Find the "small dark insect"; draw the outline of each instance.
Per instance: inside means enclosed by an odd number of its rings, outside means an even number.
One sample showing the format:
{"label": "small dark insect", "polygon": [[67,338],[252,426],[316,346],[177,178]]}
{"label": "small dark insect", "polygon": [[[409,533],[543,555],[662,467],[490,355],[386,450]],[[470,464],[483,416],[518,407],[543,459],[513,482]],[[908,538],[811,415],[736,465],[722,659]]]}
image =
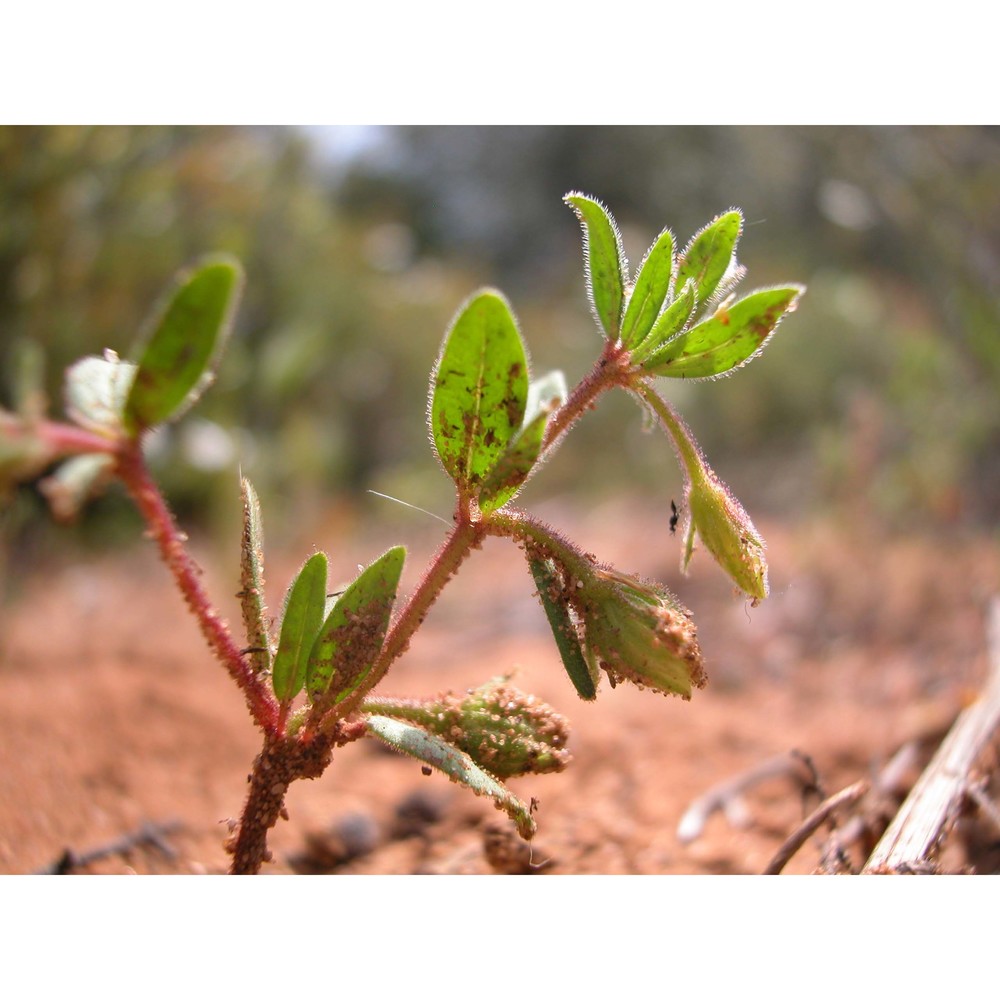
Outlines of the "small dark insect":
{"label": "small dark insect", "polygon": [[421,771],[424,776],[430,776],[432,773],[432,768],[427,765],[421,765]]}
{"label": "small dark insect", "polygon": [[669,522],[669,529],[671,534],[675,534],[679,518],[678,508],[673,500],[671,500],[671,516]]}

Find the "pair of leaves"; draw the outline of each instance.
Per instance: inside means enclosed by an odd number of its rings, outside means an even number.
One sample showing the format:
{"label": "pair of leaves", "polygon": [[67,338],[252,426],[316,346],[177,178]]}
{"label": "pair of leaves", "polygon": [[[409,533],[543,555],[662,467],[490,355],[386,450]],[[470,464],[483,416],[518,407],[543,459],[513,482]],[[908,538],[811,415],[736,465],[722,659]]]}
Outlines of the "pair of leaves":
{"label": "pair of leaves", "polygon": [[99,434],[138,436],[141,432],[178,416],[197,401],[211,380],[215,364],[227,339],[243,282],[242,268],[229,257],[209,257],[177,277],[148,324],[149,331],[136,363],[122,362],[109,351],[103,358],[87,357],[68,369],[66,381],[67,411],[77,423]]}
{"label": "pair of leaves", "polygon": [[742,214],[734,209],[720,215],[694,235],[679,257],[675,258],[673,235],[665,228],[647,251],[629,292],[629,273],[618,226],[609,211],[594,198],[574,191],[564,199],[576,213],[583,229],[587,286],[594,313],[607,338],[629,350],[632,359],[645,374],[682,378],[713,378],[738,368],[760,352],[784,314],[791,311],[804,288],[798,285],[760,290],[733,304],[723,300],[712,316],[697,323],[711,305],[730,293],[745,273],[736,262],[735,250],[742,231]]}
{"label": "pair of leaves", "polygon": [[484,514],[500,508],[516,495],[539,459],[549,416],[567,395],[562,373],[554,372],[534,385],[530,384],[527,354],[512,311],[501,293],[487,289],[476,294],[463,306],[447,334],[432,376],[429,415],[431,435],[438,457],[462,495],[476,497]]}
{"label": "pair of leaves", "polygon": [[289,590],[272,669],[272,683],[276,695],[282,703],[290,701],[305,687],[314,705],[333,706],[341,703],[361,687],[368,678],[385,637],[405,558],[405,548],[398,546],[389,550],[365,568],[328,611],[326,598],[327,560],[323,553],[316,553],[306,561]]}

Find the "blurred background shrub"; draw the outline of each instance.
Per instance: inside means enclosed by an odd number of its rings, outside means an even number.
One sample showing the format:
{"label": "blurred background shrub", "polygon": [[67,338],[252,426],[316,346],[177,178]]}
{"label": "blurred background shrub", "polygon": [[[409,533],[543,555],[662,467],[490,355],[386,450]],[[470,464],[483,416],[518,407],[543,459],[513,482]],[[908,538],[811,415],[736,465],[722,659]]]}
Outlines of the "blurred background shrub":
{"label": "blurred background shrub", "polygon": [[[574,188],[600,197],[618,218],[632,264],[664,224],[683,242],[713,216],[736,204],[748,220],[738,255],[749,271],[745,289],[792,280],[810,286],[798,312],[778,333],[763,360],[718,383],[668,386],[715,466],[754,512],[801,516],[835,510],[887,526],[994,524],[1000,486],[1000,136],[994,127],[663,127],[175,128],[169,127],[0,127],[0,393],[9,405],[18,370],[43,348],[46,392],[59,410],[63,366],[107,346],[124,353],[174,271],[207,251],[234,252],[247,268],[246,294],[217,385],[188,417],[152,444],[152,460],[169,498],[187,525],[211,529],[238,522],[237,466],[253,478],[262,496],[269,538],[280,542],[317,517],[354,516],[375,489],[450,515],[448,483],[431,456],[424,420],[427,377],[448,323],[466,297],[484,282],[502,288],[519,317],[537,372],[562,367],[571,383],[588,369],[600,345],[584,294],[578,224],[560,198]],[[585,502],[628,488],[661,490],[664,507],[681,486],[667,447],[648,447],[638,410],[624,399],[608,400],[615,419],[583,423],[526,495],[526,502],[572,489]],[[25,487],[0,512],[9,546],[39,558],[67,539],[67,528],[51,529],[36,494]],[[71,536],[90,544],[137,535],[126,500],[114,492],[92,507]]]}

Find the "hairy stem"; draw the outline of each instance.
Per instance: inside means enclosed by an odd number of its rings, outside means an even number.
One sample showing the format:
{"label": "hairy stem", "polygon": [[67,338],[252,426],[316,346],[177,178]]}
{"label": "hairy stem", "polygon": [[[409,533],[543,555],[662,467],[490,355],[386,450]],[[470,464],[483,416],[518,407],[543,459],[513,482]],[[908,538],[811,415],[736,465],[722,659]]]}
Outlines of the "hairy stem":
{"label": "hairy stem", "polygon": [[637,394],[655,412],[672,441],[679,458],[691,479],[696,479],[701,474],[701,463],[698,450],[690,430],[673,408],[645,380],[637,379],[629,383],[629,388]]}
{"label": "hairy stem", "polygon": [[267,833],[285,813],[284,800],[290,783],[298,779],[319,777],[330,763],[332,748],[335,740],[330,737],[318,739],[305,744],[297,740],[276,740],[267,736],[261,752],[255,760],[247,799],[239,825],[226,848],[233,856],[229,874],[256,874],[264,863],[271,860],[271,854],[267,846]]}
{"label": "hairy stem", "polygon": [[185,548],[186,538],[180,531],[163,497],[145,465],[138,442],[130,443],[119,451],[117,473],[133,497],[161,554],[209,646],[243,691],[255,723],[272,736],[278,735],[278,707],[270,692],[241,653],[227,625],[211,602],[201,582],[199,569]]}
{"label": "hairy stem", "polygon": [[0,410],[0,438],[12,443],[26,438],[30,441],[41,442],[46,446],[46,453],[51,459],[79,454],[115,454],[120,447],[116,440],[71,424],[47,420],[34,420]]}
{"label": "hairy stem", "polygon": [[336,715],[329,714],[321,720],[309,720],[302,732],[302,740],[308,743],[319,729],[325,730],[357,709],[367,694],[382,680],[392,663],[406,651],[414,634],[423,622],[430,608],[472,550],[480,545],[486,533],[485,527],[465,504],[460,504],[456,518],[456,524],[428,566],[421,581],[390,628],[374,666],[365,680],[352,695],[337,707]]}
{"label": "hairy stem", "polygon": [[616,385],[628,385],[628,354],[624,349],[609,342],[591,371],[574,388],[566,401],[553,415],[548,424],[543,445],[543,453],[551,451],[571,426],[588,410],[593,407],[594,401],[600,393]]}
{"label": "hairy stem", "polygon": [[30,426],[31,433],[59,450],[62,455],[77,454],[113,454],[119,449],[118,441],[73,425],[54,421],[42,421]]}
{"label": "hairy stem", "polygon": [[454,528],[427,568],[421,582],[394,623],[387,636],[374,673],[382,675],[389,664],[405,652],[413,635],[422,623],[430,608],[472,550],[480,545],[485,533],[482,524],[470,520],[461,522]]}
{"label": "hairy stem", "polygon": [[593,559],[569,541],[525,511],[509,509],[492,513],[486,525],[489,534],[513,539],[548,556],[555,556],[562,565],[579,577],[587,576],[594,564]]}

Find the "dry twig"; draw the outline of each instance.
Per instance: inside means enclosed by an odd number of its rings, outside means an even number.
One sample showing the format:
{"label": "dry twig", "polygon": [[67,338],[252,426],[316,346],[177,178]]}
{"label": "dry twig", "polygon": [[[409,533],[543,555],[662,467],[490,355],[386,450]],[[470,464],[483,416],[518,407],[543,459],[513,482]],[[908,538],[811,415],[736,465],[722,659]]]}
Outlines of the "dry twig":
{"label": "dry twig", "polygon": [[863,779],[827,798],[783,843],[763,873],[767,875],[778,875],[788,862],[814,832],[831,817],[838,808],[859,801],[869,790],[869,783]]}
{"label": "dry twig", "polygon": [[171,820],[159,823],[146,822],[134,831],[89,851],[78,854],[68,848],[50,865],[34,874],[71,874],[95,861],[118,854],[126,854],[136,847],[147,844],[156,848],[168,858],[176,858],[176,852],[165,838],[181,828],[181,823],[177,820]]}
{"label": "dry twig", "polygon": [[[733,826],[746,826],[748,821],[741,793],[769,779],[787,776],[806,790],[815,787],[815,774],[805,756],[795,750],[768,759],[746,771],[714,786],[690,805],[678,824],[677,837],[683,843],[690,843],[701,835],[708,820],[713,813],[721,810]],[[812,773],[807,777],[802,773],[805,766]]]}
{"label": "dry twig", "polygon": [[994,598],[989,610],[988,627],[989,675],[980,698],[962,712],[866,863],[861,873],[889,873],[925,871],[939,843],[957,815],[968,790],[970,770],[996,731],[1000,718],[1000,598]]}

